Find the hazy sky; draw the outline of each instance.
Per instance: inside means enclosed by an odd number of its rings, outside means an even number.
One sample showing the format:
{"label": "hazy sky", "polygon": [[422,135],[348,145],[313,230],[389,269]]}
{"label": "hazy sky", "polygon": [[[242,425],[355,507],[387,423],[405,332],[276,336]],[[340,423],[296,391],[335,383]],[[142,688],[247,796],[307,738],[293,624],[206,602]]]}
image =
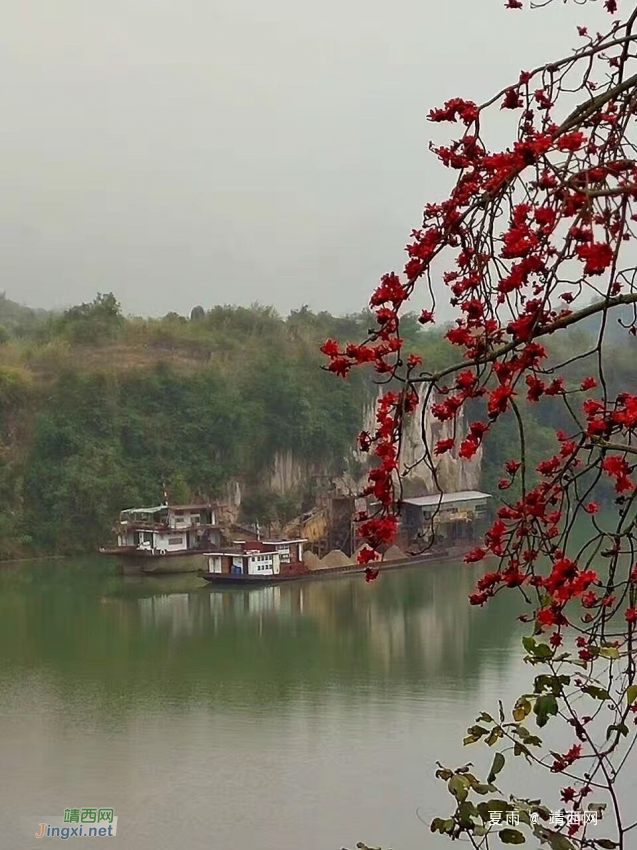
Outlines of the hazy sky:
{"label": "hazy sky", "polygon": [[220,303],[267,303],[285,312],[304,304],[341,313],[363,308],[379,275],[403,264],[403,249],[411,229],[419,226],[423,204],[442,195],[450,176],[426,149],[434,128],[425,120],[428,110],[454,95],[480,100],[516,79],[520,70],[567,53],[577,42],[575,23],[611,22],[598,3],[587,9],[557,0],[547,9],[521,13],[503,9],[504,0],[319,0],[0,0],[0,105],[0,269],[7,296],[33,306],[54,307],[92,299],[97,291],[114,291],[127,312],[156,315]]}

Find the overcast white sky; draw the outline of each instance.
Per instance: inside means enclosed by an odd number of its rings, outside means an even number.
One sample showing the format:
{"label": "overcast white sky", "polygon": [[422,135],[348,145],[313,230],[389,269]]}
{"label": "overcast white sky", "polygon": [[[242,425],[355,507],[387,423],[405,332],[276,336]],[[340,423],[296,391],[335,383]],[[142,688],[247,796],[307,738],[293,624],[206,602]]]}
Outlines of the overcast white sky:
{"label": "overcast white sky", "polygon": [[114,291],[127,312],[157,315],[220,303],[270,303],[284,313],[303,304],[340,313],[362,309],[381,273],[402,266],[404,245],[412,228],[420,225],[422,206],[444,193],[449,176],[426,149],[433,129],[426,113],[452,95],[481,100],[516,79],[520,70],[563,55],[577,42],[576,23],[611,25],[599,2],[585,8],[556,0],[550,8],[522,13],[504,10],[504,0],[262,0],[0,0],[0,287],[11,298],[33,306],[55,307],[92,299],[97,291]]}

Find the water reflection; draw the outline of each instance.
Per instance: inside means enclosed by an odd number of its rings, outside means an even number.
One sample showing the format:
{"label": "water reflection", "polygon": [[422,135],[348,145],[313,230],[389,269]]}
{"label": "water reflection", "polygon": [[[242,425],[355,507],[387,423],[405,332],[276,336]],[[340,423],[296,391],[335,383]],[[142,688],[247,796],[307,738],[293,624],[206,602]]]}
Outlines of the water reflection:
{"label": "water reflection", "polygon": [[42,671],[64,690],[90,681],[104,706],[115,693],[118,707],[141,698],[218,701],[222,692],[224,704],[249,709],[267,684],[267,700],[289,700],[301,690],[316,692],[335,686],[349,694],[398,688],[415,693],[461,678],[465,689],[476,687],[485,651],[511,643],[515,621],[497,602],[488,613],[471,609],[466,600],[476,575],[463,565],[444,565],[388,574],[372,586],[357,577],[251,589],[213,590],[194,576],[126,580],[95,568],[80,575],[74,566],[26,569],[0,575],[0,634],[3,670],[15,677]]}
{"label": "water reflection", "polygon": [[126,850],[227,850],[301,846],[310,850],[336,850],[362,840],[398,849],[427,845],[429,834],[414,814],[419,806],[425,818],[448,808],[445,791],[432,777],[436,758],[463,759],[461,733],[495,692],[506,698],[521,691],[509,650],[516,640],[514,619],[499,600],[486,611],[471,609],[466,600],[476,575],[463,565],[431,567],[388,574],[371,586],[358,577],[257,589],[215,591],[195,577],[122,579],[98,562],[37,565],[0,572],[0,763],[1,830],[11,850],[29,850],[38,844],[30,835],[30,823],[70,806],[105,805],[116,807],[122,829],[117,841]]}

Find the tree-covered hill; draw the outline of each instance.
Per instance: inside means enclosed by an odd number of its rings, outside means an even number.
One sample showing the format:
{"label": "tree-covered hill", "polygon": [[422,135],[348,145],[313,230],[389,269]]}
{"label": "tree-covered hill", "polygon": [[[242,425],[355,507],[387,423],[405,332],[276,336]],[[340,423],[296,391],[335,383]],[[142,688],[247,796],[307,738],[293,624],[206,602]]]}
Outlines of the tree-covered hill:
{"label": "tree-covered hill", "polygon": [[[302,308],[284,318],[266,306],[194,308],[188,318],[172,313],[161,319],[126,318],[113,295],[107,294],[57,314],[30,310],[0,298],[0,557],[71,552],[93,548],[108,538],[112,522],[121,508],[161,500],[165,482],[173,500],[224,495],[230,482],[243,483],[243,520],[285,520],[312,505],[318,478],[341,473],[352,462],[352,450],[365,408],[376,392],[370,375],[361,373],[341,382],[320,369],[324,360],[318,348],[327,337],[360,341],[372,321],[369,314],[339,317]],[[428,368],[438,368],[458,358],[441,329],[424,330],[414,314],[403,319],[401,329],[410,349],[422,355]],[[534,405],[521,400],[523,415],[535,418],[530,455],[543,455],[562,423],[550,404]],[[485,443],[482,486],[494,493],[503,463],[516,449],[514,428]],[[634,342],[624,341],[612,351],[612,380],[621,385],[635,385]],[[292,456],[313,473],[274,492],[271,476],[279,459]],[[571,334],[556,357],[584,349],[589,337]],[[573,382],[586,373],[586,361],[571,366]]]}

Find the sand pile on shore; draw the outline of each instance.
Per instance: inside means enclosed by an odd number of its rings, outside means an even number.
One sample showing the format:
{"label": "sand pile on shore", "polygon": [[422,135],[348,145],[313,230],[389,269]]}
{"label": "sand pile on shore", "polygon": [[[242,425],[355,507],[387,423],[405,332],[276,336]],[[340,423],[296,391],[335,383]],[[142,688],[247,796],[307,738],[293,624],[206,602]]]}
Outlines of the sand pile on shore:
{"label": "sand pile on shore", "polygon": [[322,568],[321,560],[313,551],[307,550],[303,555],[303,559],[304,563],[310,571],[320,569]]}
{"label": "sand pile on shore", "polygon": [[409,556],[404,553],[398,546],[393,545],[384,553],[383,558],[384,561],[392,561],[407,560]]}
{"label": "sand pile on shore", "polygon": [[321,561],[322,568],[330,568],[350,566],[354,563],[342,550],[335,549],[330,551]]}

